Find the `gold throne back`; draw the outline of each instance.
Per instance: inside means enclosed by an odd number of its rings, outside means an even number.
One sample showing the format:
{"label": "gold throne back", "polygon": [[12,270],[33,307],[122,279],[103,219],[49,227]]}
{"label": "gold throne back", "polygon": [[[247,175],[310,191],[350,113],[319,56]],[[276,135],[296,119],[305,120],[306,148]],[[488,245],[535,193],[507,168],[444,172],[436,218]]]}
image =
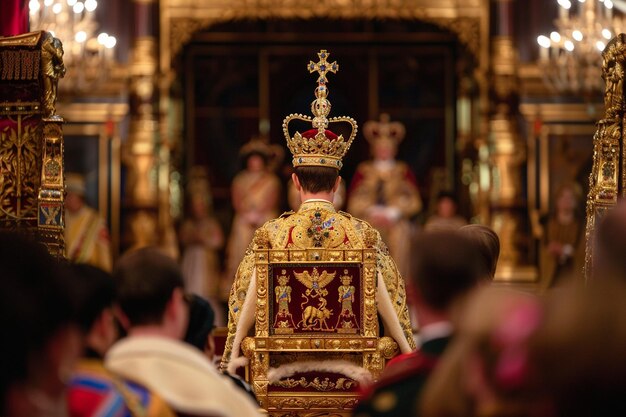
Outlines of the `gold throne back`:
{"label": "gold throne back", "polygon": [[61,42],[46,32],[40,31],[12,37],[0,37],[0,229],[18,230],[34,235],[47,246],[51,254],[59,257],[64,256],[63,217],[64,188],[62,119],[55,114],[56,90],[57,81],[64,73]]}
{"label": "gold throne back", "polygon": [[254,251],[256,283],[256,311],[254,336],[244,339],[241,349],[250,362],[246,370],[246,379],[251,383],[261,405],[271,415],[349,415],[358,401],[359,380],[377,379],[386,361],[397,353],[398,347],[395,341],[388,337],[379,337],[379,326],[376,301],[376,252],[375,248],[353,249],[264,249],[262,245]]}

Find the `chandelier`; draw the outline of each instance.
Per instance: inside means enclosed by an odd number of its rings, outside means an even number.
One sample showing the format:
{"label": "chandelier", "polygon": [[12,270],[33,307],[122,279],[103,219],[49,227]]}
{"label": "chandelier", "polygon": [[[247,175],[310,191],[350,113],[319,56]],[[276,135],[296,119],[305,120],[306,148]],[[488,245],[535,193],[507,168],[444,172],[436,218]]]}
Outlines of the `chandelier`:
{"label": "chandelier", "polygon": [[538,64],[545,82],[550,88],[560,93],[568,93],[590,95],[603,91],[603,82],[601,78],[601,53],[610,39],[623,30],[623,19],[614,12],[618,6],[621,10],[626,4],[623,0],[557,0],[559,7],[559,14],[555,22],[556,30],[547,35],[542,35],[537,38],[540,49],[540,54]]}
{"label": "chandelier", "polygon": [[77,92],[92,91],[96,84],[106,81],[114,63],[114,48],[117,42],[116,38],[105,33],[97,34],[98,24],[95,19],[95,11],[98,5],[97,0],[29,0],[29,13],[31,30],[46,30],[62,41],[64,49],[64,63],[67,70],[67,74],[63,82],[59,83],[59,90],[64,90],[68,92]]}

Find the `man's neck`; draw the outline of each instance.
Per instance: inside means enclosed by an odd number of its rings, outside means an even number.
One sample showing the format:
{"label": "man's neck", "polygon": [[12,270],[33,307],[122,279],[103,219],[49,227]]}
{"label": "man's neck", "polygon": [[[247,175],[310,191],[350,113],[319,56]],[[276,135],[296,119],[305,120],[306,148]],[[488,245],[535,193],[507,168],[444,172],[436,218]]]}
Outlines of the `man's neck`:
{"label": "man's neck", "polygon": [[166,328],[160,325],[144,325],[142,326],[135,326],[130,328],[129,333],[130,336],[156,336],[174,339],[178,338],[170,331]]}
{"label": "man's neck", "polygon": [[334,194],[331,190],[331,192],[324,192],[312,193],[304,191],[300,191],[300,195],[302,203],[303,202],[313,199],[324,200],[332,203],[334,198]]}

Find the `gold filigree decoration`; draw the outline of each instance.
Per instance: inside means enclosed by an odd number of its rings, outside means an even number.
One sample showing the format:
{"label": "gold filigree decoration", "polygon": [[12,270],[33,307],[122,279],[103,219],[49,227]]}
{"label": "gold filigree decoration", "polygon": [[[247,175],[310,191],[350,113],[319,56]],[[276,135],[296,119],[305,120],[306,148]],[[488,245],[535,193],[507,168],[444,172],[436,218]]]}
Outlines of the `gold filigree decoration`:
{"label": "gold filigree decoration", "polygon": [[4,220],[24,220],[36,218],[37,208],[37,191],[39,187],[40,171],[40,150],[38,146],[40,139],[40,132],[31,115],[18,115],[15,117],[9,116],[5,119],[12,123],[4,127],[0,132],[0,217]]}
{"label": "gold filigree decoration", "polygon": [[316,377],[310,381],[304,377],[298,378],[300,379],[289,378],[271,384],[271,385],[289,389],[298,387],[299,388],[311,388],[320,391],[325,391],[348,390],[359,385],[356,381],[343,377],[341,377],[334,381],[327,377],[323,379]]}
{"label": "gold filigree decoration", "polygon": [[37,80],[39,76],[40,58],[39,51],[17,50],[3,50],[0,54],[0,79],[5,80]]}
{"label": "gold filigree decoration", "polygon": [[378,345],[378,349],[384,359],[391,359],[397,354],[399,350],[398,345],[392,338],[388,337],[382,337],[379,341]]}
{"label": "gold filigree decoration", "polygon": [[342,398],[316,397],[312,398],[294,397],[270,397],[269,404],[270,408],[281,410],[282,409],[310,409],[314,408],[340,410],[349,410],[354,408],[358,402],[358,399],[354,398]]}

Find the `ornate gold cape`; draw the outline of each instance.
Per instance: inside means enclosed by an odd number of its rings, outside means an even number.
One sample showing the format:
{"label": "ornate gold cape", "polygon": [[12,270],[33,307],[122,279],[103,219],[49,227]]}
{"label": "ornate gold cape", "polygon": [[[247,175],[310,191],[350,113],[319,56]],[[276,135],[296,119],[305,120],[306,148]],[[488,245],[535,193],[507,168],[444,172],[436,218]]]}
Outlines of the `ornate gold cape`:
{"label": "ornate gold cape", "polygon": [[[320,213],[320,218],[329,227],[325,229],[329,235],[322,240],[323,248],[358,249],[367,247],[365,242],[374,242],[373,246],[377,251],[378,276],[382,276],[386,286],[402,330],[411,349],[415,348],[406,301],[405,284],[379,233],[366,222],[356,218],[347,213],[335,210],[331,202],[323,200],[306,200],[296,212],[288,212],[264,224],[259,230],[264,230],[268,233],[271,248],[287,248],[302,249],[314,247],[313,238],[309,232],[316,213]],[[230,360],[240,313],[250,284],[254,268],[254,241],[249,246],[243,259],[239,266],[231,291],[228,304],[229,311],[228,334],[221,366],[225,370]]]}

